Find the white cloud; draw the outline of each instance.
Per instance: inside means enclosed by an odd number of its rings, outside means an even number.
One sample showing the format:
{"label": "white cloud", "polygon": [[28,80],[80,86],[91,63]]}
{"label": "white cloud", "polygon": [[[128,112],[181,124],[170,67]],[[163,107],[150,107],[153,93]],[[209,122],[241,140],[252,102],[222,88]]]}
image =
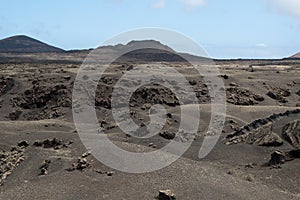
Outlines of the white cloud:
{"label": "white cloud", "polygon": [[271,7],[275,9],[280,13],[285,14],[298,18],[300,18],[300,0],[266,0],[267,4]]}
{"label": "white cloud", "polygon": [[205,5],[205,0],[181,0],[181,2],[183,2],[187,9],[191,10],[201,6]]}
{"label": "white cloud", "polygon": [[260,43],[256,45],[257,47],[266,48],[268,46],[264,43]]}
{"label": "white cloud", "polygon": [[160,0],[152,4],[152,8],[159,9],[161,9],[165,7],[166,5],[166,4],[165,0]]}
{"label": "white cloud", "polygon": [[[177,0],[184,5],[187,10],[193,10],[198,7],[204,6],[206,0]],[[157,1],[152,4],[151,5],[152,8],[157,9],[161,9],[165,8],[167,4],[166,0],[159,0]]]}

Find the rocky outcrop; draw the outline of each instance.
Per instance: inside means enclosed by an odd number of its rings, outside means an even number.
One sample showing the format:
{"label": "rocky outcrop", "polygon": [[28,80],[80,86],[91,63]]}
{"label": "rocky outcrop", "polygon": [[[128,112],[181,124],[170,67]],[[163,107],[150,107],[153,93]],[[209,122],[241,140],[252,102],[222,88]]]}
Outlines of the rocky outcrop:
{"label": "rocky outcrop", "polygon": [[228,144],[235,144],[240,143],[249,144],[253,144],[261,146],[279,146],[283,144],[283,141],[276,133],[272,132],[272,125],[274,125],[270,122],[265,125],[259,127],[248,132],[244,132],[244,134],[236,135],[237,136],[232,136],[227,143]]}
{"label": "rocky outcrop", "polygon": [[51,86],[42,86],[38,85],[34,86],[31,88],[26,90],[23,95],[17,97],[12,100],[14,104],[20,107],[25,109],[42,108],[49,104],[54,104],[55,106],[70,107],[71,107],[71,101],[70,92],[65,85],[61,84],[57,84],[59,85]]}
{"label": "rocky outcrop", "polygon": [[240,88],[236,86],[231,87],[227,88],[227,102],[236,105],[245,105],[245,106],[258,104],[259,102],[264,101],[264,97],[258,94],[256,94],[247,89],[243,88]]}
{"label": "rocky outcrop", "polygon": [[14,79],[13,79],[9,77],[0,77],[0,96],[3,95],[13,88],[13,87],[15,83],[14,84]]}
{"label": "rocky outcrop", "polygon": [[282,132],[282,134],[285,140],[286,140],[294,147],[298,149],[300,148],[300,120],[296,120],[296,121],[291,122],[284,126]]}
{"label": "rocky outcrop", "polygon": [[25,157],[24,152],[26,147],[27,147],[23,142],[19,142],[19,144],[18,146],[14,146],[8,151],[1,150],[0,153],[0,185],[4,185],[2,184],[4,183],[6,178],[13,172],[15,168],[19,166],[21,162],[25,160]]}
{"label": "rocky outcrop", "polygon": [[285,103],[289,101],[285,98],[288,97],[291,95],[291,91],[288,89],[277,87],[270,87],[268,93],[266,95],[275,100],[276,100],[281,103]]}
{"label": "rocky outcrop", "polygon": [[51,139],[47,139],[42,141],[35,141],[33,144],[33,146],[37,147],[48,148],[52,148],[57,150],[58,149],[67,148],[73,143],[71,142],[66,142],[62,140],[55,138]]}
{"label": "rocky outcrop", "polygon": [[238,130],[227,136],[227,139],[230,139],[237,136],[244,135],[245,133],[264,125],[268,124],[270,122],[276,121],[277,119],[288,116],[291,114],[298,114],[300,113],[300,109],[297,109],[293,110],[289,110],[283,113],[277,113],[273,114],[268,117],[261,119],[254,120],[254,121],[249,124],[242,127]]}

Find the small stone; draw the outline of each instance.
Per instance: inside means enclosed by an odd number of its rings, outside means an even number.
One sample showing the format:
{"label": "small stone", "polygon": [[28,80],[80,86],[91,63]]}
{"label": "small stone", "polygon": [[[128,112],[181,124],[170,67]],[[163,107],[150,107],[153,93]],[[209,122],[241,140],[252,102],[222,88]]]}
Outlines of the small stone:
{"label": "small stone", "polygon": [[92,154],[90,153],[92,152],[88,151],[84,153],[83,153],[81,157],[84,158],[88,157],[88,156]]}
{"label": "small stone", "polygon": [[189,82],[191,86],[192,84],[192,86],[197,84],[198,83],[194,80],[190,80]]}
{"label": "small stone", "polygon": [[44,168],[42,168],[41,171],[40,175],[48,175],[48,170]]}
{"label": "small stone", "polygon": [[159,190],[159,194],[158,199],[161,200],[174,200],[176,199],[175,195],[171,190],[167,189],[168,190]]}
{"label": "small stone", "polygon": [[9,117],[11,120],[15,120],[19,119],[19,118],[22,113],[22,111],[20,110],[15,110],[9,113]]}
{"label": "small stone", "polygon": [[246,168],[253,168],[258,165],[255,163],[248,163],[250,164],[246,164],[245,167]]}
{"label": "small stone", "polygon": [[225,80],[229,78],[228,75],[225,74],[220,76],[225,79]]}
{"label": "small stone", "polygon": [[229,175],[234,175],[235,173],[233,169],[230,170],[226,173]]}
{"label": "small stone", "polygon": [[264,101],[264,97],[260,95],[256,94],[254,95],[253,96],[254,100],[261,102]]}
{"label": "small stone", "polygon": [[41,166],[40,167],[40,174],[38,175],[48,175],[48,171],[50,166],[51,160],[45,160]]}
{"label": "small stone", "polygon": [[236,124],[236,120],[235,122],[232,118],[230,121],[229,119],[229,123],[232,124]]}
{"label": "small stone", "polygon": [[254,176],[250,174],[246,176],[246,180],[250,182],[253,182],[255,178],[254,177]]}
{"label": "small stone", "polygon": [[149,145],[147,146],[151,147],[155,144],[153,143],[149,143]]}
{"label": "small stone", "polygon": [[168,140],[171,140],[175,138],[176,134],[172,132],[166,131],[162,131],[164,132],[159,133],[160,136]]}
{"label": "small stone", "polygon": [[88,80],[90,78],[86,75],[85,75],[83,76],[82,77],[83,80]]}
{"label": "small stone", "polygon": [[233,82],[232,82],[228,85],[232,87],[237,87],[239,85]]}
{"label": "small stone", "polygon": [[114,176],[112,175],[116,172],[112,171],[108,171],[110,172],[106,172],[107,176]]}
{"label": "small stone", "polygon": [[133,69],[133,65],[131,65],[125,70],[129,71]]}
{"label": "small stone", "polygon": [[170,118],[172,118],[172,114],[171,113],[167,113],[167,117]]}
{"label": "small stone", "polygon": [[66,80],[70,80],[71,78],[71,76],[64,76],[63,78]]}

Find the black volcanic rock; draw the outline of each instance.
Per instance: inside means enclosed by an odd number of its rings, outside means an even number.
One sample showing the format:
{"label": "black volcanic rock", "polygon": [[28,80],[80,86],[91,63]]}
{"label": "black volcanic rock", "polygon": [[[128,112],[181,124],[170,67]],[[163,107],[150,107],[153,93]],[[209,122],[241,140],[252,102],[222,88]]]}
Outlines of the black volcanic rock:
{"label": "black volcanic rock", "polygon": [[51,52],[64,52],[64,50],[56,47],[54,47],[42,42],[24,35],[17,35],[19,36],[15,36],[0,40],[0,52],[11,53],[32,53]]}

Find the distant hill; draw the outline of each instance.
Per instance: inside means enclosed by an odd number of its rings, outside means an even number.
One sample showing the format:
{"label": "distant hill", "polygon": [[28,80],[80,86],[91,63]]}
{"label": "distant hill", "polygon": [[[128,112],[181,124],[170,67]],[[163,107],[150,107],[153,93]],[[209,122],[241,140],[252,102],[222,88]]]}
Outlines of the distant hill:
{"label": "distant hill", "polygon": [[[185,53],[181,53],[177,52],[168,46],[161,43],[155,40],[135,40],[131,41],[126,44],[119,44],[115,45],[101,46],[95,49],[73,50],[66,51],[60,48],[54,47],[35,39],[23,35],[19,35],[0,40],[0,60],[3,62],[43,62],[55,62],[59,61],[68,62],[78,62],[82,61],[94,50],[107,61],[115,59],[113,55],[123,55],[113,61],[117,63],[132,62],[187,62],[186,59],[190,61],[199,61],[208,60],[205,58],[196,56]],[[45,55],[35,53],[47,53]],[[20,53],[30,54],[30,56],[23,54]]]}
{"label": "distant hill", "polygon": [[64,52],[64,50],[53,46],[51,46],[38,40],[34,39],[24,35],[16,35],[18,36],[14,36],[4,39],[0,40],[0,52],[11,53],[33,53],[52,52]]}
{"label": "distant hill", "polygon": [[300,53],[298,53],[294,55],[288,58],[296,59],[300,59]]}
{"label": "distant hill", "polygon": [[[200,61],[206,58],[190,55],[191,54],[181,53],[177,52],[168,46],[163,44],[158,41],[154,40],[134,40],[124,45],[120,44],[112,46],[102,46],[97,48],[99,54],[103,55],[107,55],[107,58],[115,53],[121,53],[123,55],[114,62],[186,62],[185,58],[186,59],[195,61],[196,60]],[[124,52],[126,54],[123,54],[123,50]],[[130,51],[127,53],[125,52]]]}

